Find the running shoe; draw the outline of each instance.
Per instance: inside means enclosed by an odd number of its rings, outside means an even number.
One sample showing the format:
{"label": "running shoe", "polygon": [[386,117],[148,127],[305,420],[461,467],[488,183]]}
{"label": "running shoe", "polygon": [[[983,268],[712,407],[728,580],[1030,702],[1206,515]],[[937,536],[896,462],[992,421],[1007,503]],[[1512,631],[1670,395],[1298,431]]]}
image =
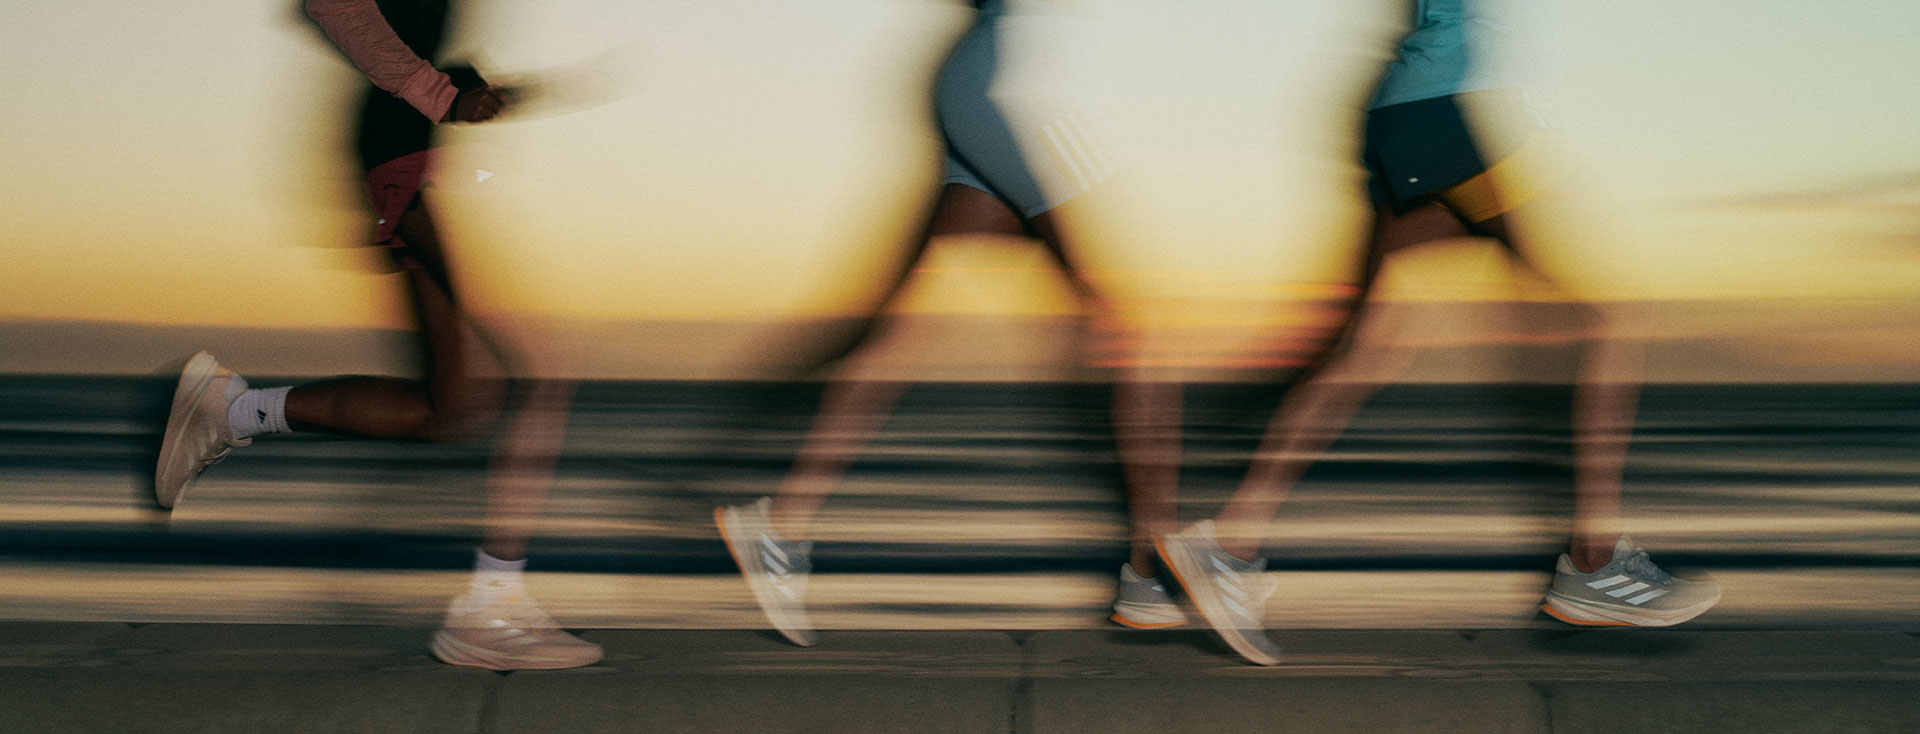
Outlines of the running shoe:
{"label": "running shoe", "polygon": [[507,594],[481,607],[471,608],[468,596],[462,595],[452,602],[442,628],[433,635],[429,647],[434,656],[445,663],[497,670],[562,669],[591,665],[602,659],[604,653],[600,646],[580,639],[560,629],[531,596],[523,592]]}
{"label": "running shoe", "polygon": [[220,366],[209,353],[199,352],[190,359],[183,370],[175,392],[155,472],[155,499],[162,508],[171,508],[206,468],[224,459],[233,448],[251,445],[252,438],[234,440],[228,418],[228,409],[232,401],[228,395],[231,382],[242,378]]}
{"label": "running shoe", "polygon": [[1610,562],[1593,573],[1580,573],[1565,553],[1560,556],[1542,610],[1559,620],[1576,625],[1662,627],[1687,621],[1710,609],[1721,597],[1721,588],[1712,581],[1694,581],[1676,578],[1653,563],[1646,552],[1634,546],[1629,538],[1623,535],[1618,539]]}
{"label": "running shoe", "polygon": [[1189,621],[1178,605],[1169,595],[1166,587],[1159,579],[1139,576],[1129,564],[1123,564],[1120,575],[1120,584],[1110,620],[1124,626],[1137,629],[1159,629],[1185,625]]}
{"label": "running shoe", "polygon": [[810,568],[811,542],[794,543],[781,538],[773,529],[770,516],[771,498],[764,497],[753,503],[731,507],[715,508],[716,524],[731,554],[750,587],[757,602],[773,627],[795,645],[806,647],[816,644],[817,636],[806,614],[804,598]]}
{"label": "running shoe", "polygon": [[1160,558],[1184,590],[1188,600],[1208,624],[1233,649],[1251,662],[1262,665],[1277,665],[1282,651],[1264,635],[1265,600],[1277,589],[1277,584],[1265,575],[1265,559],[1253,562],[1243,561],[1228,554],[1218,545],[1212,522],[1208,520],[1197,523],[1182,531],[1157,538],[1155,542]]}

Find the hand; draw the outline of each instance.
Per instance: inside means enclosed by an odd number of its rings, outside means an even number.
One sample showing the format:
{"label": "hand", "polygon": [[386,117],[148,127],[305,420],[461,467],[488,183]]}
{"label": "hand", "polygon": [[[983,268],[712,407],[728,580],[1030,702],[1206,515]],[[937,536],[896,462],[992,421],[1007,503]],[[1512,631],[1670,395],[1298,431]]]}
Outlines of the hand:
{"label": "hand", "polygon": [[502,91],[489,84],[459,93],[449,108],[447,116],[442,122],[462,122],[473,123],[484,122],[496,116],[508,106],[508,99]]}

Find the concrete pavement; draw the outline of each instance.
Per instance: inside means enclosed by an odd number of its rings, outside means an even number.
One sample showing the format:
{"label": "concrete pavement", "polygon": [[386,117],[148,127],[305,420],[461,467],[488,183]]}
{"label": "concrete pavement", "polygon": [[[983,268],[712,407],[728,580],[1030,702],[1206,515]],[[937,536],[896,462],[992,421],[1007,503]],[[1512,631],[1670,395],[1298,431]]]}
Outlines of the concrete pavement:
{"label": "concrete pavement", "polygon": [[589,669],[502,673],[440,665],[424,651],[428,629],[366,626],[0,622],[0,732],[897,732],[1038,733],[1217,732],[1496,732],[1570,734],[1585,732],[1920,732],[1920,636],[1902,631],[1581,630],[1570,629],[1275,631],[1289,659],[1275,669],[1243,665],[1206,634],[1194,631],[825,631],[816,648],[791,648],[769,632],[734,630],[587,630],[582,636],[608,647],[608,660]]}

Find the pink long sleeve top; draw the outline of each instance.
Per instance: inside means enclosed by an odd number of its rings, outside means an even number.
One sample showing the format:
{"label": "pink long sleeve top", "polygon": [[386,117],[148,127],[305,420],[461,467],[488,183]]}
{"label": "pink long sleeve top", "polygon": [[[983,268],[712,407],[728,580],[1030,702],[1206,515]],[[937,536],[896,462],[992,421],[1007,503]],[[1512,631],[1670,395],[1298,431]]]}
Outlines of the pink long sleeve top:
{"label": "pink long sleeve top", "polygon": [[443,120],[458,92],[448,75],[436,70],[431,63],[414,53],[394,31],[373,0],[305,0],[305,11],[348,58],[376,86],[405,101],[432,121]]}

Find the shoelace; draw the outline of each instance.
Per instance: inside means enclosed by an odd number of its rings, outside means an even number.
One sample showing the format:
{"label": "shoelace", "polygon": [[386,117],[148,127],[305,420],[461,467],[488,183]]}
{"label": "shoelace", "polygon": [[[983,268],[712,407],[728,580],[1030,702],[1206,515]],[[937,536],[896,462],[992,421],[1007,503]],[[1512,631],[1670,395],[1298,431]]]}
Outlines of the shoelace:
{"label": "shoelace", "polygon": [[1651,561],[1648,554],[1643,550],[1636,549],[1635,553],[1627,559],[1623,565],[1623,569],[1629,573],[1639,575],[1657,584],[1667,584],[1672,576]]}

